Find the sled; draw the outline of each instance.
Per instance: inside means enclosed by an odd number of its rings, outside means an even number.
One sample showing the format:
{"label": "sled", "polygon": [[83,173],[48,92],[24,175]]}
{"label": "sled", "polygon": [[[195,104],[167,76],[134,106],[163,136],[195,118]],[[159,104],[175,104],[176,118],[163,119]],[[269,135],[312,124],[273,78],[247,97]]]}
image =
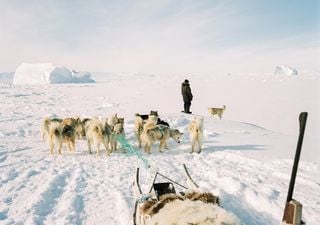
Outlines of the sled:
{"label": "sled", "polygon": [[[135,202],[133,216],[133,225],[161,225],[178,224],[217,225],[239,225],[241,224],[238,218],[233,214],[220,207],[219,198],[210,192],[203,192],[191,177],[186,165],[183,164],[184,174],[188,185],[183,185],[168,177],[156,171],[152,184],[148,193],[144,193],[141,188],[139,178],[139,169],[137,167],[133,186],[134,188]],[[167,182],[156,182],[159,177],[160,177]]]}

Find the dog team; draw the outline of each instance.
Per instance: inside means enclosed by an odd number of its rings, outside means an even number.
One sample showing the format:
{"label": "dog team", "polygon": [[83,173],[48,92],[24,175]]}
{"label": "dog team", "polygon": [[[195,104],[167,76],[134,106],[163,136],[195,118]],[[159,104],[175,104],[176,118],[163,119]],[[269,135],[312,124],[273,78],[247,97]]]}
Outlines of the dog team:
{"label": "dog team", "polygon": [[87,140],[89,152],[92,153],[91,148],[93,145],[98,156],[99,152],[101,143],[104,147],[108,155],[113,152],[117,150],[117,144],[116,135],[124,135],[124,118],[118,117],[116,113],[110,117],[105,119],[91,118],[86,118],[82,119],[78,118],[67,118],[63,119],[53,118],[45,118],[42,124],[41,128],[42,140],[47,139],[49,143],[50,153],[53,154],[54,147],[58,149],[58,153],[61,154],[62,146],[64,142],[70,151],[75,151],[75,143],[76,139],[80,140],[85,139]]}
{"label": "dog team", "polygon": [[[119,117],[118,117],[117,113],[107,118],[84,118],[82,119],[78,117],[72,118],[66,118],[62,119],[58,118],[44,118],[41,128],[42,140],[48,139],[50,151],[51,155],[56,147],[60,155],[61,153],[63,144],[67,144],[69,151],[75,152],[75,144],[76,140],[87,140],[89,152],[91,155],[93,146],[98,156],[99,154],[101,144],[104,146],[107,156],[108,155],[117,150],[118,141],[116,136],[120,135],[124,136],[124,117]],[[160,119],[157,111],[150,111],[150,113],[145,115],[135,113],[134,130],[138,142],[139,148],[143,147],[145,152],[149,154],[151,153],[151,147],[157,142],[159,142],[159,152],[164,152],[164,149],[168,149],[167,143],[170,138],[180,144],[183,133],[176,129],[171,128],[167,122]],[[203,129],[203,117],[194,117],[188,127],[190,137],[191,153],[196,152],[200,153],[202,149]],[[216,115],[221,119],[226,108],[224,105],[223,108],[208,108],[209,113],[213,116]],[[198,146],[198,151],[195,150],[196,146]]]}

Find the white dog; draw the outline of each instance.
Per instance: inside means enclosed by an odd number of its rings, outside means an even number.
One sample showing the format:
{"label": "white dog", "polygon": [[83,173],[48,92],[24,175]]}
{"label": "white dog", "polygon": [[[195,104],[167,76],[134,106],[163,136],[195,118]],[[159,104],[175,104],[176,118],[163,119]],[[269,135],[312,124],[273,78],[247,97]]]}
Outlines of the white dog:
{"label": "white dog", "polygon": [[63,141],[63,134],[62,136],[63,128],[61,122],[57,121],[52,121],[48,124],[47,131],[47,136],[49,140],[50,152],[52,156],[55,145],[56,146],[57,146],[59,154],[61,154],[61,152]]}
{"label": "white dog", "polygon": [[193,153],[195,149],[195,145],[197,144],[199,149],[198,152],[199,153],[200,153],[202,148],[203,130],[203,117],[199,118],[197,118],[195,117],[194,119],[189,125],[188,129],[190,134],[190,139],[192,151],[190,152]]}
{"label": "white dog", "polygon": [[222,108],[215,108],[209,107],[208,110],[209,114],[213,115],[211,116],[217,115],[220,119],[222,118],[222,114],[223,114],[226,108],[226,107],[224,104]]}
{"label": "white dog", "polygon": [[113,130],[111,131],[110,142],[111,151],[116,151],[117,149],[117,136],[120,136],[118,135],[124,136],[125,132],[124,131],[124,118],[118,118],[118,122],[113,126]]}
{"label": "white dog", "polygon": [[96,154],[99,155],[99,150],[100,144],[103,144],[105,148],[108,155],[110,155],[109,146],[110,137],[111,131],[109,126],[106,122],[103,126],[103,124],[100,120],[96,119],[92,119],[86,123],[86,135],[89,151],[91,155],[91,144],[95,145],[96,149]]}

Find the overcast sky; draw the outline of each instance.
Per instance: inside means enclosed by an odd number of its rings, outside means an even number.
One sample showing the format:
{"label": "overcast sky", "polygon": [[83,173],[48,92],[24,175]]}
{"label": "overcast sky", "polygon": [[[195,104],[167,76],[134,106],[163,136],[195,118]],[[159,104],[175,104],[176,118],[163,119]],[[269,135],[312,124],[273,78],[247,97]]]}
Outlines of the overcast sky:
{"label": "overcast sky", "polygon": [[302,70],[320,70],[319,48],[320,32],[319,0],[235,0],[231,1],[203,0],[142,0],[138,1],[128,0],[0,0],[0,71],[13,71],[23,62],[37,63],[50,62],[56,65],[63,65],[78,70],[120,72],[173,73],[204,73],[219,72],[223,73],[244,72],[273,72],[276,65],[284,64]]}

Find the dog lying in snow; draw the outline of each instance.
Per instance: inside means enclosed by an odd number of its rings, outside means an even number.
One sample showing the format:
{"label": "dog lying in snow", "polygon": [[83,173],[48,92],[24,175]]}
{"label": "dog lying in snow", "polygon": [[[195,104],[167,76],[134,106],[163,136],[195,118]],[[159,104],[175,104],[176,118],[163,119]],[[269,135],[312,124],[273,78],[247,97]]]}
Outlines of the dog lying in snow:
{"label": "dog lying in snow", "polygon": [[96,155],[99,155],[99,149],[101,144],[103,144],[105,148],[107,155],[110,155],[111,151],[109,149],[109,144],[110,140],[111,130],[110,126],[105,121],[104,125],[103,122],[98,119],[91,119],[86,122],[85,130],[88,146],[89,151],[90,155],[92,153],[91,149],[91,145],[94,145],[96,149]]}
{"label": "dog lying in snow", "polygon": [[223,114],[226,108],[226,107],[224,104],[222,108],[215,108],[209,107],[208,110],[209,114],[213,115],[211,116],[217,115],[220,119],[222,118],[222,114]]}
{"label": "dog lying in snow", "polygon": [[157,125],[153,123],[155,122],[149,122],[144,125],[144,126],[143,130],[140,136],[140,139],[144,146],[144,149],[146,153],[150,154],[151,152],[151,147],[156,141],[160,141],[159,150],[161,152],[163,152],[162,149],[165,148],[167,149],[167,142],[169,138],[175,139],[174,140],[178,143],[180,143],[181,137],[183,134],[177,129],[171,129],[170,127],[162,125]]}
{"label": "dog lying in snow", "polygon": [[197,118],[195,117],[191,123],[189,125],[188,130],[190,135],[191,149],[192,149],[191,153],[193,153],[195,149],[195,146],[198,145],[198,153],[202,152],[201,151],[202,142],[203,136],[203,117],[199,118]]}

